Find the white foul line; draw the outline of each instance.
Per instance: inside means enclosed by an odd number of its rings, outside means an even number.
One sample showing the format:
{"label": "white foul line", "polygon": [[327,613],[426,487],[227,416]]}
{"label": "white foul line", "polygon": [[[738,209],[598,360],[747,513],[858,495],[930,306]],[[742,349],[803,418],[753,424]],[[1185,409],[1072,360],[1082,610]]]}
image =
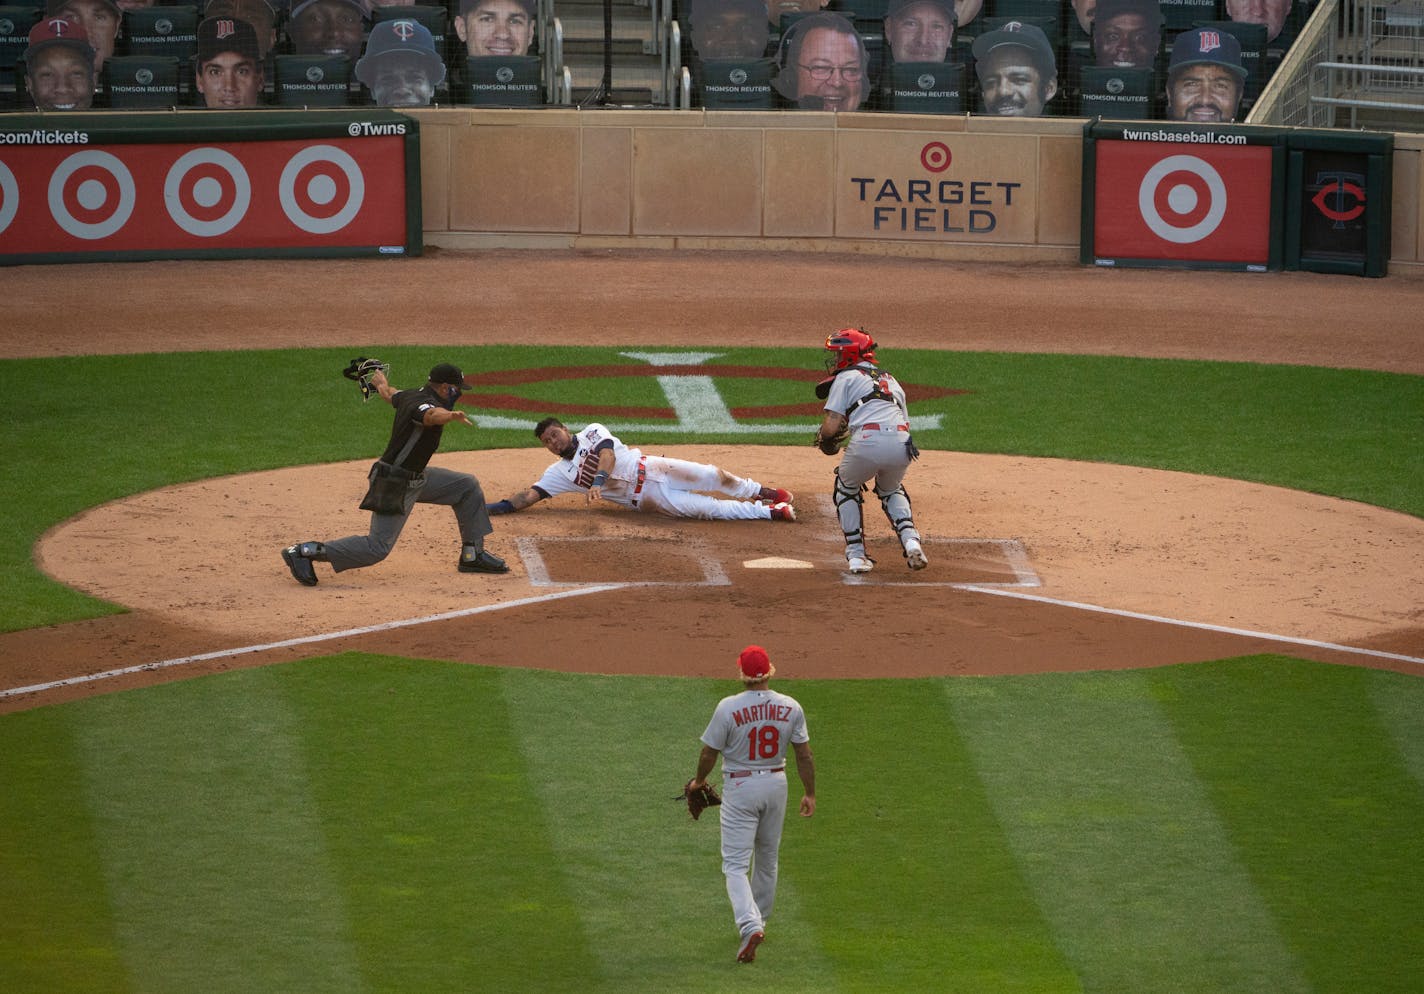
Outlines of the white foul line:
{"label": "white foul line", "polygon": [[1424,665],[1423,658],[1320,641],[1198,622],[1193,622],[1125,610],[1051,598],[1010,589],[974,584],[952,584],[959,589],[1109,615],[1263,640],[1304,646],[1350,654],[1364,655]]}
{"label": "white foul line", "polygon": [[475,615],[488,612],[623,588],[628,584],[612,583],[556,592],[500,603],[328,633],[181,657],[64,679],[47,683],[0,690],[0,699],[98,681],[141,672],[154,671],[199,662],[362,635]]}

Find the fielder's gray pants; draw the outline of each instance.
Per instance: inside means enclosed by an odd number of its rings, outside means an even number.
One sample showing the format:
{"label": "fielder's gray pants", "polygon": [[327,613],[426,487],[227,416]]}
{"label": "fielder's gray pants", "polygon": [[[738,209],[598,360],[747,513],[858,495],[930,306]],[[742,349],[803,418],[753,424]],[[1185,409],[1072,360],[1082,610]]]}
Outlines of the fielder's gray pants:
{"label": "fielder's gray pants", "polygon": [[415,504],[424,503],[450,506],[454,511],[463,545],[483,550],[484,537],[493,531],[481,485],[473,475],[427,466],[422,481],[413,481],[406,495],[403,514],[371,514],[370,532],[324,543],[327,557],[335,572],[369,566],[384,560],[394,547]]}

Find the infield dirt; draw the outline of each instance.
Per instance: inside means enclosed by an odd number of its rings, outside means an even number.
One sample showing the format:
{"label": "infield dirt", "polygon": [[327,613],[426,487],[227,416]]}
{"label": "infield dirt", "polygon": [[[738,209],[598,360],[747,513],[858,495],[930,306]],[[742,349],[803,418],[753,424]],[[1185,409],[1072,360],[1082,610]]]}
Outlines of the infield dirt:
{"label": "infield dirt", "polygon": [[[295,585],[276,553],[280,545],[365,530],[358,500],[367,461],[290,469],[166,488],[92,510],[55,528],[35,551],[41,567],[62,581],[129,608],[129,614],[0,636],[7,688],[180,660],[176,665],[0,699],[0,712],[194,674],[354,649],[491,664],[610,672],[727,675],[741,645],[761,641],[785,676],[862,677],[1110,668],[1273,652],[1419,673],[1418,663],[1343,651],[1335,644],[1424,658],[1424,521],[1378,508],[1235,481],[1059,460],[927,452],[907,481],[933,564],[923,574],[906,571],[877,507],[867,503],[868,531],[878,566],[862,583],[845,574],[828,494],[832,460],[801,447],[662,446],[629,436],[630,444],[706,462],[797,492],[799,522],[676,522],[563,499],[497,521],[488,546],[515,567],[504,578],[456,574],[454,521],[445,509],[420,507],[389,561],[337,577],[322,565],[317,589]],[[714,347],[805,342],[812,351],[830,328],[865,324],[887,347],[1125,355],[1320,365],[1424,374],[1417,330],[1424,280],[953,265],[919,261],[761,254],[436,252],[421,260],[184,263],[25,267],[6,275],[13,322],[0,337],[0,356],[429,343],[433,362],[494,342]],[[476,473],[492,500],[531,484],[548,460],[531,438],[529,449],[438,454],[439,464]],[[801,568],[761,568],[770,557]]]}

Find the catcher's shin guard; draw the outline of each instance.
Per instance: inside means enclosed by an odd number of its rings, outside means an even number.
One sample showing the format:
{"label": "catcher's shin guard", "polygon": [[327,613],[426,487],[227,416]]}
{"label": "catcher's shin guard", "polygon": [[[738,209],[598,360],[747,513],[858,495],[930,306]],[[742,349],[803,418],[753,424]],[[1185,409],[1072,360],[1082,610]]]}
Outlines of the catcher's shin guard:
{"label": "catcher's shin guard", "polygon": [[886,517],[902,545],[906,545],[907,541],[918,541],[919,536],[914,524],[910,500],[903,485],[888,494],[877,493]]}
{"label": "catcher's shin guard", "polygon": [[848,556],[864,556],[863,513],[863,486],[853,488],[843,481],[837,468],[833,498],[837,513],[843,532]]}

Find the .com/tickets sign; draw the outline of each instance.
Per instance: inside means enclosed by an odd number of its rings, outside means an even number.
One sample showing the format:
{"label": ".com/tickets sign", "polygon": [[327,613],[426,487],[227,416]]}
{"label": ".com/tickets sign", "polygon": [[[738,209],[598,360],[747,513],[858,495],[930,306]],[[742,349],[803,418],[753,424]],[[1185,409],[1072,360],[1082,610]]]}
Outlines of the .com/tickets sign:
{"label": ".com/tickets sign", "polygon": [[1283,134],[1277,129],[1136,122],[1129,124],[1090,124],[1085,131],[1082,262],[1103,266],[1128,265],[1175,265],[1260,271],[1281,268],[1281,199],[1285,160]]}
{"label": ".com/tickets sign", "polygon": [[[118,122],[97,115],[8,117],[0,121],[0,262],[16,262],[282,255],[418,254],[420,250],[419,167],[414,121],[386,112],[331,115],[274,113],[157,115],[158,125],[144,120],[151,115],[126,115]],[[175,118],[187,119],[188,127],[170,127]]]}

